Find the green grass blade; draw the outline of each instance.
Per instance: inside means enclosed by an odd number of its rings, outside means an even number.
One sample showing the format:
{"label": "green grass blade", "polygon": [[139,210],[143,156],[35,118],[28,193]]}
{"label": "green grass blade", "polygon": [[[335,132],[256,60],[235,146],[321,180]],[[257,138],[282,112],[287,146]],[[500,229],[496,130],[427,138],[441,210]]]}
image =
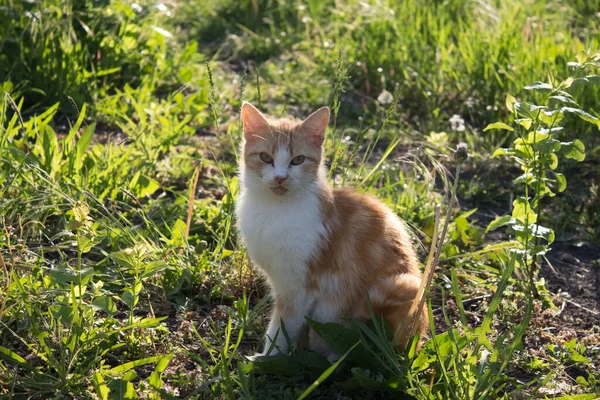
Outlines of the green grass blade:
{"label": "green grass blade", "polygon": [[361,343],[358,342],[352,346],[342,357],[333,364],[325,371],[312,383],[310,387],[303,392],[298,398],[297,400],[303,400],[319,386],[323,382],[333,373],[344,360],[352,351],[355,348]]}

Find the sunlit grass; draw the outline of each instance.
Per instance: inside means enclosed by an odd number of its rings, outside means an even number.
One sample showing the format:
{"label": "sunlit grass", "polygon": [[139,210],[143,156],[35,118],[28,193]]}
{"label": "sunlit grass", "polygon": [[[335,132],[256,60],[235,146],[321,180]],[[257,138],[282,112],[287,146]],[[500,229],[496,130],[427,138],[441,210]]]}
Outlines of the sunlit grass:
{"label": "sunlit grass", "polygon": [[[190,0],[171,4],[112,2],[105,7],[93,2],[16,3],[14,9],[0,8],[0,22],[8,29],[0,33],[0,83],[3,89],[0,114],[0,395],[18,398],[118,397],[167,398],[297,398],[310,389],[312,398],[329,398],[341,390],[359,399],[407,392],[418,398],[524,395],[544,386],[553,372],[537,358],[537,378],[522,382],[514,377],[511,362],[524,364],[524,356],[514,357],[527,324],[517,325],[534,307],[511,251],[519,245],[511,239],[485,236],[485,223],[477,220],[476,207],[489,206],[494,217],[508,212],[514,166],[491,159],[494,149],[512,144],[512,133],[482,132],[488,122],[513,120],[505,106],[506,92],[536,102],[536,95],[522,90],[529,82],[565,77],[567,65],[581,49],[598,47],[598,19],[588,15],[595,1],[560,2],[418,1],[205,1]],[[350,185],[378,196],[408,223],[423,262],[433,234],[435,208],[457,194],[461,209],[450,210],[448,234],[427,304],[438,335],[418,352],[396,353],[384,325],[320,326],[320,333],[334,338],[347,358],[331,369],[327,361],[306,350],[296,349],[292,355],[251,364],[245,357],[259,346],[270,299],[235,237],[233,209],[237,193],[236,160],[241,128],[238,114],[242,100],[252,100],[268,114],[306,116],[311,109],[327,104],[335,111],[325,146],[332,185]],[[599,371],[587,360],[590,351],[574,343],[553,352],[563,365],[579,365],[591,374],[568,389],[571,394],[588,391]],[[460,140],[468,143],[470,157],[458,194],[452,191],[453,150]],[[576,217],[592,235],[599,229],[597,193],[592,190],[576,199],[592,210]],[[591,150],[597,145],[597,131],[567,118],[562,141],[580,137]],[[594,114],[600,107],[597,85],[575,93],[582,109]],[[561,211],[543,216],[550,221],[575,219],[558,195],[551,205]],[[193,202],[190,197],[197,160],[203,161]],[[476,304],[475,311],[464,309],[463,304]]]}

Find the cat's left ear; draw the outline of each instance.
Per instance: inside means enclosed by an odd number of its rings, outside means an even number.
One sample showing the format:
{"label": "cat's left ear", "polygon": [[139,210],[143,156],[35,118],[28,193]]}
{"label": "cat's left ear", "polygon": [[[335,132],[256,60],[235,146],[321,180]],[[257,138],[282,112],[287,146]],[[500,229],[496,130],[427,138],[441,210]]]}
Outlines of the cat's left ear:
{"label": "cat's left ear", "polygon": [[242,106],[241,113],[241,117],[243,124],[243,130],[245,139],[247,143],[253,142],[259,137],[258,135],[263,131],[268,128],[268,123],[266,119],[262,113],[256,108],[248,102],[244,102]]}
{"label": "cat's left ear", "polygon": [[307,117],[300,126],[299,130],[309,137],[312,142],[319,146],[320,146],[324,143],[326,129],[328,125],[330,116],[330,111],[329,107],[322,107]]}

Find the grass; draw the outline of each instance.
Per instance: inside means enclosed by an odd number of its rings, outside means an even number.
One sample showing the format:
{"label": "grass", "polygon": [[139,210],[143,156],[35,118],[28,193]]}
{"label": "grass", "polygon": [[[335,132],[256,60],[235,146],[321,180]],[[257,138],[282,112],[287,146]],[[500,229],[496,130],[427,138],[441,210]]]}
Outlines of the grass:
{"label": "grass", "polygon": [[[581,399],[598,397],[598,308],[579,314],[547,285],[553,252],[523,259],[513,250],[525,248],[517,231],[485,232],[490,221],[513,210],[512,203],[528,189],[513,180],[521,169],[510,159],[491,158],[495,150],[512,146],[516,132],[483,129],[498,120],[513,125],[516,117],[505,107],[507,92],[523,102],[543,102],[543,93],[523,89],[532,82],[565,79],[571,72],[567,66],[582,50],[598,50],[598,1],[403,1],[337,2],[273,0],[149,3],[112,0],[105,2],[24,2],[0,8],[0,83],[3,87],[0,120],[0,395],[15,398],[330,398],[338,393],[345,398],[538,398],[580,395]],[[309,111],[328,103],[335,112],[326,143],[331,182],[375,194],[405,220],[414,233],[423,263],[434,234],[436,206],[451,216],[426,304],[435,335],[418,353],[414,347],[398,355],[384,326],[376,319],[369,325],[311,325],[344,357],[334,365],[302,348],[289,355],[250,362],[245,358],[259,347],[270,305],[268,294],[236,238],[233,216],[242,99],[252,101],[269,114],[306,116]],[[565,143],[578,139],[585,147],[585,162],[561,159],[558,168],[568,182],[567,190],[537,202],[536,213],[544,226],[554,228],[557,248],[572,242],[598,246],[600,227],[598,128],[566,112],[556,139]],[[600,103],[598,84],[569,87],[580,108],[598,119]],[[455,189],[453,150],[460,141],[468,143],[469,157]],[[528,262],[543,268],[540,273],[527,268]],[[541,168],[534,158],[527,168]],[[456,195],[458,206],[447,209]]]}

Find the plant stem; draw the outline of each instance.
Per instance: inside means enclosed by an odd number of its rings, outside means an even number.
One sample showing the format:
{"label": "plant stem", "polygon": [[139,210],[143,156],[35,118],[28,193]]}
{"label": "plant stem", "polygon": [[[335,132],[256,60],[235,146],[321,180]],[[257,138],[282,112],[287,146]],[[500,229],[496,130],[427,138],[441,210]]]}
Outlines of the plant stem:
{"label": "plant stem", "polygon": [[[432,280],[434,271],[437,266],[441,252],[444,246],[444,242],[449,224],[452,211],[457,190],[462,164],[458,162],[456,169],[454,183],[450,195],[449,202],[441,235],[439,239],[439,245],[437,245],[437,229],[439,221],[439,204],[436,208],[436,215],[434,231],[434,236],[432,240],[432,244],[424,276],[419,290],[411,308],[414,314],[409,313],[410,325],[409,324],[410,333],[409,337],[414,336],[418,326],[417,322],[423,309],[427,295],[426,294],[429,290]],[[433,258],[430,256],[435,248],[435,252]]]}

